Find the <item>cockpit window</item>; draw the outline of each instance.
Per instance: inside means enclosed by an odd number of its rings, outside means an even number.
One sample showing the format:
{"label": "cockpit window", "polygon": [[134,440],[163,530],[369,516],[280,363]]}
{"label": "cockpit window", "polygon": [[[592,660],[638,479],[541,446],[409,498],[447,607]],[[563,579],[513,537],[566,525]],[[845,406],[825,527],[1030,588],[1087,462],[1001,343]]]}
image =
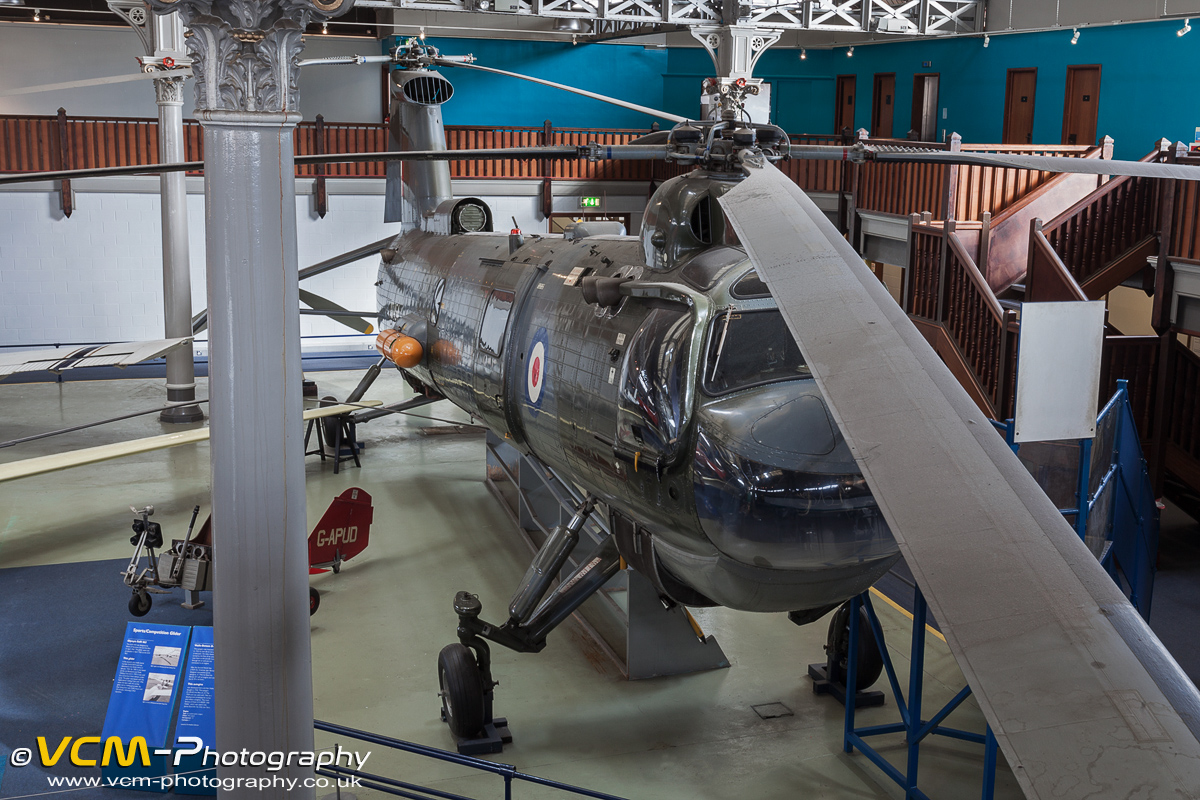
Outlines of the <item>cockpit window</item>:
{"label": "cockpit window", "polygon": [[751,271],[737,281],[731,292],[734,297],[742,299],[749,299],[769,297],[770,292],[767,286],[758,275],[757,271]]}
{"label": "cockpit window", "polygon": [[489,297],[484,313],[480,331],[480,348],[498,358],[502,353],[505,333],[514,297],[513,292],[494,290]]}
{"label": "cockpit window", "polygon": [[716,319],[711,331],[703,383],[704,392],[711,395],[719,395],[750,387],[773,382],[811,377],[811,373],[782,316],[777,310],[726,312]]}

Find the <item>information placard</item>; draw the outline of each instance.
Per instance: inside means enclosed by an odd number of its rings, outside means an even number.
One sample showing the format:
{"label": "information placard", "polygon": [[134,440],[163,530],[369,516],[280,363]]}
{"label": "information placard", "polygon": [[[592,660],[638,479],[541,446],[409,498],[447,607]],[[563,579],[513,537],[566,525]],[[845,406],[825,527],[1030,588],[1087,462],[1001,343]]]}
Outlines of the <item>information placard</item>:
{"label": "information placard", "polygon": [[166,747],[191,631],[191,627],[128,622],[102,734],[103,742],[115,736],[125,743],[127,750],[132,750],[131,741],[137,737],[144,737],[150,756],[150,765],[146,766],[139,757],[126,766],[112,760],[101,768],[106,782],[115,781],[118,787],[163,792],[168,789],[159,778],[167,774],[169,756],[154,753]]}
{"label": "information placard", "polygon": [[199,739],[200,753],[179,755],[174,770],[174,792],[178,794],[216,795],[216,789],[212,781],[216,776],[215,764],[205,768],[203,761],[203,748],[215,746],[215,692],[213,642],[213,628],[196,626],[192,632],[175,733],[175,750],[195,751]]}

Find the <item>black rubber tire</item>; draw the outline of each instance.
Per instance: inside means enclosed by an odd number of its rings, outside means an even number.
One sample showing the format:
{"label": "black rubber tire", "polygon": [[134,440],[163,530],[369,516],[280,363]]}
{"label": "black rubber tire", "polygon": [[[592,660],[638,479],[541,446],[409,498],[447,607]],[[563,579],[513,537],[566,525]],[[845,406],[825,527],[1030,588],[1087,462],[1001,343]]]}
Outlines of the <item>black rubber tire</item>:
{"label": "black rubber tire", "polygon": [[[338,423],[335,417],[324,417],[318,421],[322,425],[325,442],[328,448],[334,448],[338,431]],[[328,406],[335,405],[339,402],[335,396],[327,395],[321,399],[320,406],[324,407]]]}
{"label": "black rubber tire", "polygon": [[141,617],[145,615],[150,611],[152,604],[152,600],[149,594],[145,592],[134,592],[129,601],[128,607],[131,614],[137,617]]}
{"label": "black rubber tire", "polygon": [[482,677],[473,652],[460,642],[443,647],[438,657],[438,673],[443,715],[453,735],[460,739],[472,739],[481,735],[484,722],[484,690]]}
{"label": "black rubber tire", "polygon": [[[862,691],[868,688],[878,680],[883,670],[883,660],[870,626],[870,622],[865,608],[860,607],[857,668],[856,673],[856,691]],[[830,680],[842,684],[846,682],[849,645],[850,602],[838,607],[831,620],[828,632],[826,649],[830,656]]]}
{"label": "black rubber tire", "polygon": [[309,594],[310,598],[310,616],[316,613],[320,604],[320,593],[314,588],[310,586]]}

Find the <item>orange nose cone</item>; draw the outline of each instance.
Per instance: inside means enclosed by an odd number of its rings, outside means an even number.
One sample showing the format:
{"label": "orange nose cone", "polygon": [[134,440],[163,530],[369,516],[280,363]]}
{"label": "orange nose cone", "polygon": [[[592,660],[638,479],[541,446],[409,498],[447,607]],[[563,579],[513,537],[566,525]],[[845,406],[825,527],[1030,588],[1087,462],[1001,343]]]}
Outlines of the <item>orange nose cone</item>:
{"label": "orange nose cone", "polygon": [[415,339],[394,330],[383,330],[377,336],[376,346],[380,353],[399,367],[404,368],[412,368],[419,364],[423,355],[422,345]]}

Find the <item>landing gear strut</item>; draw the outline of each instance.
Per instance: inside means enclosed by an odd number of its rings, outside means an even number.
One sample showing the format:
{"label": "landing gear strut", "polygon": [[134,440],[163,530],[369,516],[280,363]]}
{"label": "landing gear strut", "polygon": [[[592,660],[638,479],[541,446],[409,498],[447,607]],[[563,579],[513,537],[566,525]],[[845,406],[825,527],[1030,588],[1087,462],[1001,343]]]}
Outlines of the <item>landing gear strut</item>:
{"label": "landing gear strut", "polygon": [[506,719],[492,717],[494,681],[490,669],[490,641],[518,652],[541,652],[549,634],[619,570],[620,558],[613,536],[606,536],[552,592],[546,596],[578,542],[584,524],[595,507],[595,499],[589,496],[577,507],[568,525],[556,527],[547,537],[510,601],[508,621],[499,627],[481,620],[482,605],[476,595],[459,591],[454,600],[459,643],[445,646],[438,657],[439,688],[442,700],[442,719],[448,724],[462,754],[497,753],[511,740]]}

